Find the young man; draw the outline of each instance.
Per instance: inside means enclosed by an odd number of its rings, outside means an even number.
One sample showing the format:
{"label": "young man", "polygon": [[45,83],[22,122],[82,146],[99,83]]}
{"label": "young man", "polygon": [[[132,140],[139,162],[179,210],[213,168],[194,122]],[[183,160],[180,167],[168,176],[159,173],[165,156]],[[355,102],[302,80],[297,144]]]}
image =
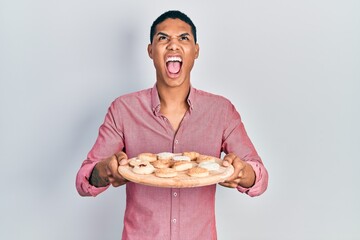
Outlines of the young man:
{"label": "young man", "polygon": [[233,165],[235,170],[232,176],[225,182],[220,184],[226,187],[235,188],[240,192],[253,196],[261,195],[267,188],[268,174],[262,162],[248,136],[238,113],[230,101],[222,97],[193,88],[190,82],[190,74],[195,60],[199,55],[199,46],[196,41],[196,28],[190,19],[184,14],[178,11],[170,11],[163,14],[155,20],[151,28],[150,44],[148,46],[148,53],[154,64],[156,71],[156,84],[152,88],[121,96],[112,103],[100,128],[97,140],[77,174],[76,184],[79,194],[83,196],[95,196],[104,191],[111,185],[117,187],[126,184],[126,208],[124,220],[123,239],[187,239],[202,240],[216,239],[215,212],[215,197],[216,185],[192,188],[160,188],[147,186],[128,181],[117,172],[118,166],[127,164],[127,159],[144,152],[176,152],[195,151],[203,154],[219,157],[223,151],[226,155],[223,160],[223,166]]}

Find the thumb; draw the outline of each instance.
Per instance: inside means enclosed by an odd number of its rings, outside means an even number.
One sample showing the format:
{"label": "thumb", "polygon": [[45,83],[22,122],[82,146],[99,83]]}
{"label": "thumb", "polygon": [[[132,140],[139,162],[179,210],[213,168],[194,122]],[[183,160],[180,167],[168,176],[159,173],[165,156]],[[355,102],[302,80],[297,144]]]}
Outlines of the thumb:
{"label": "thumb", "polygon": [[231,165],[232,164],[228,163],[230,162],[224,159],[222,162],[222,165],[225,167],[227,167]]}
{"label": "thumb", "polygon": [[127,165],[129,161],[127,160],[129,159],[122,159],[119,161],[119,165],[122,166]]}
{"label": "thumb", "polygon": [[233,164],[234,160],[238,157],[235,154],[231,153],[230,153],[226,155],[223,159],[222,165],[226,167],[227,167]]}
{"label": "thumb", "polygon": [[127,165],[128,163],[128,158],[126,154],[127,153],[125,153],[121,151],[122,152],[120,152],[115,155],[120,166],[121,165]]}

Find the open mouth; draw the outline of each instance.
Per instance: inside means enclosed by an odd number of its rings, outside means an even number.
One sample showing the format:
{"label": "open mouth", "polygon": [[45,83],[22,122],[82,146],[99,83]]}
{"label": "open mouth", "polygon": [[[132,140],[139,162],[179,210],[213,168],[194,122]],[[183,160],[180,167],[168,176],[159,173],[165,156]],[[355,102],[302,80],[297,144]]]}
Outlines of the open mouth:
{"label": "open mouth", "polygon": [[180,72],[182,65],[182,61],[181,57],[177,56],[171,56],[166,59],[166,63],[167,69],[170,74],[178,74]]}

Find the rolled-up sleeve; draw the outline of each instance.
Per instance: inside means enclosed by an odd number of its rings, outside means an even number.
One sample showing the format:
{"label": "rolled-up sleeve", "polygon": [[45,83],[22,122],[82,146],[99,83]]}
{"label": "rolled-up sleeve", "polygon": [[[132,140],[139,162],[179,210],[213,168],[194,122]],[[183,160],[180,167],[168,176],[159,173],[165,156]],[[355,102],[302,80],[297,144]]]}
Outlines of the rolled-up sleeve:
{"label": "rolled-up sleeve", "polygon": [[103,187],[99,187],[99,188],[94,186],[89,183],[89,179],[92,171],[97,162],[90,162],[87,160],[85,160],[82,165],[76,177],[76,186],[78,193],[82,196],[96,196],[107,189],[108,187],[109,186]]}
{"label": "rolled-up sleeve", "polygon": [[94,145],[88,154],[86,160],[84,160],[77,174],[76,179],[76,186],[78,193],[82,196],[95,196],[106,190],[109,186],[103,187],[96,187],[92,186],[89,182],[90,176],[95,166],[98,162],[107,158],[122,150],[124,147],[123,134],[121,130],[121,124],[119,120],[118,114],[115,101],[114,101],[109,108],[104,121],[100,127],[98,136]]}
{"label": "rolled-up sleeve", "polygon": [[261,195],[267,189],[268,181],[268,173],[266,169],[263,164],[259,164],[258,162],[247,161],[252,167],[255,173],[256,178],[255,183],[251,188],[244,188],[240,186],[237,187],[237,190],[242,193],[245,193],[250,196],[253,197]]}

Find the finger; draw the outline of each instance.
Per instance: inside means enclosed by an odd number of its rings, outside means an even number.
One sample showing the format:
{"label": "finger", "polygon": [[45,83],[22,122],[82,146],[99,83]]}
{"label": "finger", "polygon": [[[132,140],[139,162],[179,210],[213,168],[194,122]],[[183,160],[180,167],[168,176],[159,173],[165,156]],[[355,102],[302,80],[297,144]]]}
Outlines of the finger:
{"label": "finger", "polygon": [[237,178],[231,181],[226,181],[219,183],[220,185],[231,188],[236,188],[239,184],[241,181],[241,179],[239,178]]}
{"label": "finger", "polygon": [[237,183],[233,182],[223,182],[221,183],[218,184],[224,187],[231,188],[236,188],[237,187]]}
{"label": "finger", "polygon": [[118,166],[119,166],[118,162],[116,158],[112,158],[108,164],[108,168],[111,173],[111,176],[116,179],[121,179],[121,176],[119,172],[118,171]]}
{"label": "finger", "polygon": [[121,176],[121,175],[118,171],[118,169],[119,165],[117,161],[117,158],[114,154],[108,161],[107,165],[105,167],[105,171],[107,176],[105,179],[106,182],[111,184],[113,187],[117,187],[122,185],[129,181],[127,180]]}
{"label": "finger", "polygon": [[112,184],[113,187],[118,187],[124,184],[118,181],[114,181]]}
{"label": "finger", "polygon": [[122,185],[127,182],[129,181],[127,180],[122,180],[124,181],[116,179],[112,177],[109,177],[109,183],[114,187],[118,187]]}
{"label": "finger", "polygon": [[114,157],[109,163],[109,167],[111,170],[112,177],[114,180],[112,184],[114,186],[119,186],[123,184],[128,181],[119,173],[118,168],[119,166],[117,161]]}
{"label": "finger", "polygon": [[108,183],[113,184],[113,182],[116,180],[112,177],[108,177],[107,179]]}
{"label": "finger", "polygon": [[233,161],[235,160],[237,156],[235,154],[231,153],[227,154],[224,158],[222,163],[223,165],[223,166],[227,167],[231,165],[232,165]]}

